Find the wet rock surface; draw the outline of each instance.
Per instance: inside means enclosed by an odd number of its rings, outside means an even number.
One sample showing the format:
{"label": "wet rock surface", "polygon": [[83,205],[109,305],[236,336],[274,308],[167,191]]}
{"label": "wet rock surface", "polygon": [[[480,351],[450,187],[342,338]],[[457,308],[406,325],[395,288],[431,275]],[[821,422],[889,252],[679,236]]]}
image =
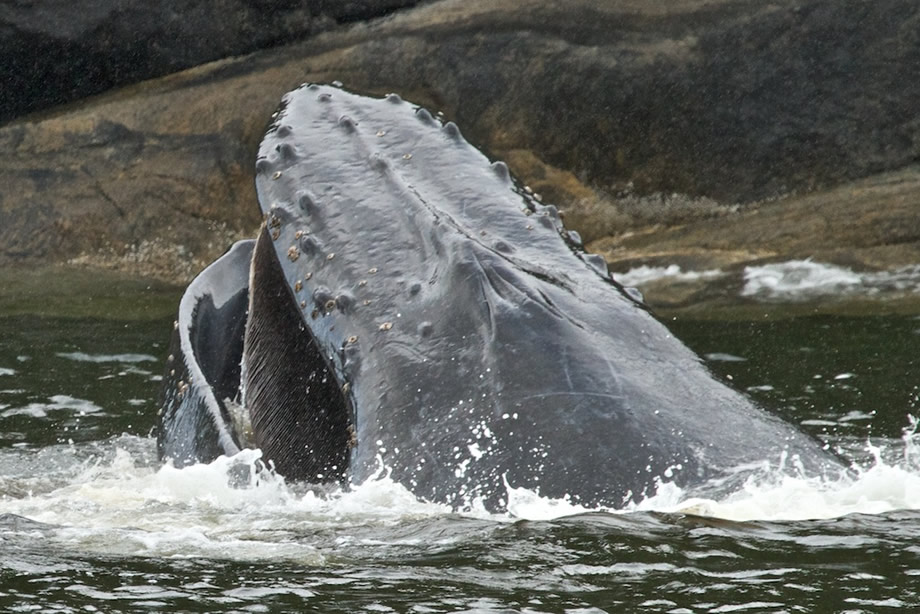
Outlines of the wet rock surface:
{"label": "wet rock surface", "polygon": [[209,134],[174,133],[142,122],[123,123],[118,117],[93,114],[55,118],[38,124],[15,124],[0,131],[0,182],[9,188],[0,193],[0,232],[4,259],[12,263],[29,261],[89,263],[104,266],[110,261],[127,270],[175,280],[191,276],[216,253],[220,253],[244,229],[251,230],[257,223],[257,215],[240,207],[231,212],[223,204],[244,199],[254,202],[249,170],[239,163],[248,153],[233,129]]}
{"label": "wet rock surface", "polygon": [[668,3],[576,1],[571,3],[446,1],[423,4],[380,21],[358,24],[317,35],[307,41],[211,64],[113,92],[75,106],[0,127],[0,262],[51,260],[117,268],[181,281],[223,250],[236,236],[253,236],[259,221],[252,182],[256,147],[282,94],[305,81],[342,81],[351,89],[378,95],[393,91],[456,120],[466,138],[507,162],[519,179],[565,212],[566,222],[620,271],[642,262],[731,267],[778,258],[815,257],[870,270],[917,261],[920,141],[920,80],[920,5],[904,0],[783,0],[766,5],[750,0]]}
{"label": "wet rock surface", "polygon": [[666,228],[652,227],[597,240],[589,246],[623,268],[636,264],[680,264],[693,269],[728,268],[740,264],[774,260],[780,258],[812,259],[859,267],[884,268],[888,266],[920,262],[920,166],[913,166],[899,171],[881,174],[834,188],[797,196],[792,196],[716,217],[673,225]]}
{"label": "wet rock surface", "polygon": [[[920,264],[920,165],[912,166],[802,195],[795,195],[702,219],[688,219],[680,223],[649,225],[592,242],[587,249],[603,255],[616,275],[641,266],[660,267],[678,266],[684,271],[721,271],[719,276],[687,279],[662,278],[642,287],[646,299],[657,306],[680,307],[718,301],[721,295],[739,296],[746,267],[781,261],[802,260],[833,264],[856,272],[893,271]],[[911,290],[905,293],[886,293],[878,298],[906,298],[917,293]]]}

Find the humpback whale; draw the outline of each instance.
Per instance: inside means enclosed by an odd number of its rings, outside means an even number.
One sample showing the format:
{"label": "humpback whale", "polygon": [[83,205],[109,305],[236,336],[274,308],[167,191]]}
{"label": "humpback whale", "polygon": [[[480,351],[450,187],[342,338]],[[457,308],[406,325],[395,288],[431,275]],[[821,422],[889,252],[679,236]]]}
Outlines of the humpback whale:
{"label": "humpback whale", "polygon": [[818,442],[721,381],[640,302],[613,279],[601,257],[584,252],[576,233],[566,231],[555,206],[544,204],[514,180],[504,162],[493,161],[464,139],[458,126],[393,95],[373,99],[332,86],[308,84],[286,95],[262,142],[256,162],[256,192],[265,220],[256,239],[238,243],[192,281],[181,301],[169,357],[157,427],[159,456],[180,466],[258,446],[267,462],[288,479],[319,483],[361,483],[385,466],[390,476],[421,498],[462,508],[478,501],[491,509],[503,509],[508,487],[521,487],[588,506],[620,507],[654,493],[663,478],[686,488],[733,483],[766,460],[795,459],[798,468],[814,474],[843,466]]}

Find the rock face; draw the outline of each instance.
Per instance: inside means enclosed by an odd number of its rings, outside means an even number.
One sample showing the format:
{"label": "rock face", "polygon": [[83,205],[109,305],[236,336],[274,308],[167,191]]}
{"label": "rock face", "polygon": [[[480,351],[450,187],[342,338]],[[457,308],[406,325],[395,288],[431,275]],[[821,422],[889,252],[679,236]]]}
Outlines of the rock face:
{"label": "rock face", "polygon": [[353,21],[382,15],[399,8],[416,4],[417,0],[362,0],[338,3],[327,0],[191,0],[36,0],[1,3],[0,11],[0,79],[5,93],[0,99],[0,123],[21,114],[102,92],[112,87],[163,75],[221,58],[297,40],[329,28],[336,21]]}
{"label": "rock face", "polygon": [[807,258],[861,267],[884,268],[891,263],[906,264],[920,261],[920,166],[913,166],[899,171],[884,173],[835,188],[787,198],[729,215],[695,221],[660,229],[653,233],[634,233],[600,239],[590,245],[592,250],[603,254],[621,270],[635,264],[665,265],[678,262],[695,269],[728,268],[738,264],[787,258],[803,259]]}
{"label": "rock face", "polygon": [[423,7],[389,25],[388,34],[367,42],[351,39],[359,49],[373,48],[349,84],[369,87],[381,82],[408,88],[424,88],[472,136],[495,152],[524,144],[553,166],[573,171],[593,185],[614,190],[631,184],[638,192],[669,192],[746,202],[819,187],[911,163],[920,157],[920,118],[914,101],[920,96],[920,80],[909,77],[920,67],[920,6],[907,0],[786,0],[768,3],[745,1],[655,3],[584,1],[560,4],[532,1],[523,3],[500,2],[442,3]]}
{"label": "rock face", "polygon": [[[306,41],[212,64],[118,91],[39,121],[12,123],[0,130],[0,261],[36,258],[108,263],[109,256],[133,271],[140,254],[174,252],[176,262],[209,261],[225,247],[228,237],[251,233],[257,224],[251,179],[257,143],[282,94],[305,81],[342,81],[351,89],[379,95],[391,90],[456,120],[468,139],[508,162],[521,179],[567,212],[567,222],[591,240],[628,231],[652,237],[657,226],[700,220],[700,240],[711,217],[724,221],[762,207],[757,202],[813,193],[797,210],[821,219],[838,204],[828,194],[846,194],[845,185],[885,172],[910,169],[920,161],[920,79],[920,5],[910,0],[781,0],[767,4],[752,0],[685,0],[665,4],[627,1],[575,0],[562,4],[531,0],[445,0],[402,11],[384,20],[320,34]],[[872,243],[914,245],[919,239],[900,221],[918,199],[911,190],[885,187],[847,211],[864,220],[873,207]],[[642,257],[638,243],[607,243],[602,245],[607,255],[633,263]],[[823,225],[840,256],[851,241],[852,233],[833,234],[840,225]],[[742,244],[758,230],[750,217],[734,237]],[[888,197],[907,204],[887,219]],[[798,223],[787,227],[802,238],[814,225]],[[796,243],[807,252],[810,241]]]}
{"label": "rock face", "polygon": [[[617,276],[639,266],[662,267],[680,266],[683,271],[719,271],[713,278],[707,275],[686,279],[664,278],[642,286],[644,298],[658,309],[670,307],[710,311],[722,304],[735,304],[743,285],[746,267],[781,261],[802,260],[833,264],[863,272],[913,269],[920,260],[920,166],[915,165],[896,171],[882,173],[832,188],[786,198],[713,218],[686,221],[681,224],[653,226],[599,239],[588,245],[589,250],[604,256]],[[913,312],[917,310],[915,283],[891,285],[883,294],[869,291],[874,300],[885,299],[887,310],[905,307]],[[879,306],[873,306],[870,312],[877,312]]]}
{"label": "rock face", "polygon": [[[32,125],[13,125],[0,132],[1,165],[0,183],[11,188],[0,193],[0,240],[5,241],[4,260],[13,262],[32,259],[67,261],[86,253],[98,254],[103,265],[106,256],[133,261],[145,272],[180,278],[191,275],[213,251],[222,251],[242,225],[255,226],[255,215],[241,206],[231,210],[222,204],[252,198],[249,170],[239,164],[249,153],[235,133],[198,135],[145,130],[104,117],[82,116],[45,121],[37,132]],[[210,248],[206,256],[195,258],[195,252]]]}

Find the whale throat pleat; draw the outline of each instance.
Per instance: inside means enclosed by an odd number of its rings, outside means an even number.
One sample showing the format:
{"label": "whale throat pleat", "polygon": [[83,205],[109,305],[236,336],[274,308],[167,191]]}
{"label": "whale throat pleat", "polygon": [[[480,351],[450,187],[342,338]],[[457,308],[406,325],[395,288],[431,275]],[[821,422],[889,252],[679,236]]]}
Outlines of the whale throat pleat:
{"label": "whale throat pleat", "polygon": [[257,243],[252,262],[249,310],[244,342],[244,403],[250,414],[253,443],[263,451],[263,459],[274,464],[276,470],[286,478],[314,482],[342,481],[346,473],[349,435],[349,418],[344,396],[330,366],[318,350],[312,335],[305,325],[284,276],[267,230],[263,228]]}

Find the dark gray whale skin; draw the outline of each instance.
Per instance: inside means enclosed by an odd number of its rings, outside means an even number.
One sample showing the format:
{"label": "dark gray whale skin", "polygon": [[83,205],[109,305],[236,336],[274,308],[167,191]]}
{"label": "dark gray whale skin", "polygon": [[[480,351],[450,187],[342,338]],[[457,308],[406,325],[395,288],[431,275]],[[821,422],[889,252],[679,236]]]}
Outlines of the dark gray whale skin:
{"label": "dark gray whale skin", "polygon": [[[394,96],[373,100],[331,86],[307,85],[287,95],[261,145],[257,162],[257,193],[265,218],[248,276],[244,256],[253,244],[239,245],[192,283],[180,313],[159,427],[160,456],[180,464],[211,459],[256,444],[283,476],[310,481],[362,482],[382,467],[420,498],[465,507],[478,500],[491,509],[503,509],[508,486],[534,489],[544,496],[613,507],[653,494],[661,479],[689,488],[736,481],[748,470],[787,457],[812,474],[841,468],[840,461],[815,441],[714,378],[698,358],[610,278],[602,259],[583,252],[562,225],[555,207],[543,205],[513,182],[504,163],[493,163],[461,137],[458,127]],[[221,400],[238,396],[251,418],[251,435],[242,437]],[[176,340],[215,319],[192,353]],[[189,377],[189,365],[217,361],[220,365],[197,368],[209,376]],[[241,393],[233,390],[234,377],[241,377]],[[242,355],[242,375],[232,365]]]}

